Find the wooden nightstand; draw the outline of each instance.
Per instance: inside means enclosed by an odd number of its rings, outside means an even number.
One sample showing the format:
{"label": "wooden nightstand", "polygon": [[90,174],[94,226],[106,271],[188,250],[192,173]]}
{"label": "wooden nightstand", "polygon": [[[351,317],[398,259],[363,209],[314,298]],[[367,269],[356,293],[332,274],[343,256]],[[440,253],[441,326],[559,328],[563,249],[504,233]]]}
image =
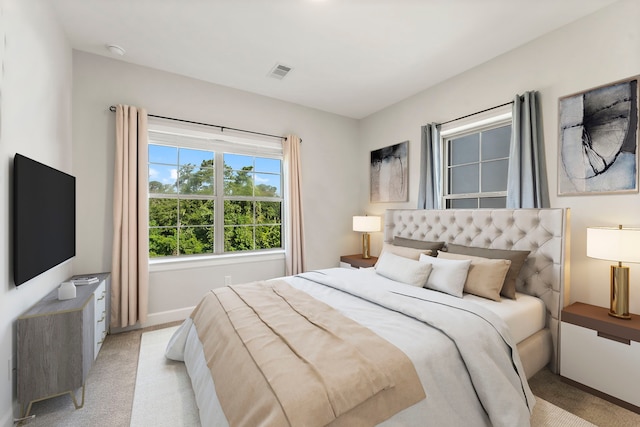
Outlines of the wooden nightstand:
{"label": "wooden nightstand", "polygon": [[619,319],[608,315],[609,309],[576,302],[563,310],[561,316],[560,344],[561,358],[560,374],[564,380],[578,387],[635,412],[640,413],[640,370],[638,366],[640,359],[640,316],[632,314],[630,320]]}
{"label": "wooden nightstand", "polygon": [[365,268],[374,267],[374,266],[378,259],[378,257],[371,256],[371,258],[366,259],[362,258],[362,254],[356,254],[354,255],[346,255],[340,257],[341,267],[361,268]]}

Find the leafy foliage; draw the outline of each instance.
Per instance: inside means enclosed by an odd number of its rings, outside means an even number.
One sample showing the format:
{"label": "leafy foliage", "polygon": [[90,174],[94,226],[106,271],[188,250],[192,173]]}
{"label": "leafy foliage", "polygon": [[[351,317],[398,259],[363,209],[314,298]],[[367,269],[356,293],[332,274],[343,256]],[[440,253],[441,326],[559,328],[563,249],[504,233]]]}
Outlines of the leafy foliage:
{"label": "leafy foliage", "polygon": [[[157,180],[149,181],[149,191],[152,196],[149,201],[149,257],[155,257],[214,253],[215,188],[214,181],[214,160],[205,160],[199,166],[189,163],[178,166],[176,182],[165,184]],[[252,166],[244,166],[239,170],[233,170],[231,166],[225,164],[223,173],[224,179],[224,252],[230,252],[276,248],[282,247],[281,231],[282,219],[282,203],[279,199],[278,188],[265,184],[254,185],[255,173]],[[276,201],[268,201],[273,197]]]}

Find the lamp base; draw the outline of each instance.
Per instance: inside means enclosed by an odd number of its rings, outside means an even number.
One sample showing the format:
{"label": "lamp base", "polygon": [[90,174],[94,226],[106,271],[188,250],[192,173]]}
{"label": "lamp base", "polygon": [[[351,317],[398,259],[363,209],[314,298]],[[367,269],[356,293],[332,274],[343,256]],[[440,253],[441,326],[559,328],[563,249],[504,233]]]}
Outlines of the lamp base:
{"label": "lamp base", "polygon": [[626,320],[630,320],[631,318],[631,316],[627,314],[628,315],[619,315],[613,312],[609,311],[608,314],[613,317]]}
{"label": "lamp base", "polygon": [[365,232],[364,234],[363,232],[363,243],[362,258],[365,259],[369,259],[371,258],[370,253],[370,234]]}
{"label": "lamp base", "polygon": [[609,315],[617,318],[629,320],[631,317],[629,313],[629,268],[619,265],[612,265],[610,273],[611,280],[610,289],[610,308]]}

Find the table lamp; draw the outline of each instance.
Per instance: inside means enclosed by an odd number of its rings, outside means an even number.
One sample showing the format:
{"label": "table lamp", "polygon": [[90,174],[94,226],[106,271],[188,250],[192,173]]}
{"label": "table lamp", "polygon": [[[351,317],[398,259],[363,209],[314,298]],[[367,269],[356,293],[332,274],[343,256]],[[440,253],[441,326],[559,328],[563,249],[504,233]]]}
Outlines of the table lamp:
{"label": "table lamp", "polygon": [[630,319],[629,308],[629,267],[623,266],[621,262],[640,263],[640,228],[623,228],[621,224],[617,227],[587,227],[587,256],[599,259],[618,261],[618,265],[611,265],[610,274],[610,308],[609,315],[623,319]]}
{"label": "table lamp", "polygon": [[359,232],[363,232],[362,246],[362,258],[367,259],[371,258],[370,253],[370,232],[380,231],[380,226],[381,224],[380,217],[376,216],[353,216],[353,231]]}

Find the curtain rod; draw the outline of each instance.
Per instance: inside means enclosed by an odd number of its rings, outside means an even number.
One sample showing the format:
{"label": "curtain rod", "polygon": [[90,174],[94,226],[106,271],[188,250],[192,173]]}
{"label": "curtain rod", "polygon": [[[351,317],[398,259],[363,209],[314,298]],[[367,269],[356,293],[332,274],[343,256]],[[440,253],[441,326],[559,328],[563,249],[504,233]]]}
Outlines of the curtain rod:
{"label": "curtain rod", "polygon": [[446,121],[442,123],[436,124],[436,126],[440,126],[446,124],[459,120],[466,118],[489,111],[505,106],[512,104],[513,104],[513,100],[509,102],[496,106],[492,107],[473,113],[450,120]]}
{"label": "curtain rod", "polygon": [[[146,114],[150,117],[169,120],[186,123],[206,126],[219,128],[223,133],[225,129],[241,132],[269,137],[274,138],[287,140],[287,137],[258,132],[247,130],[218,125],[199,122],[182,119],[156,115],[150,114]],[[112,112],[116,112],[116,106],[110,106],[109,109]]]}

